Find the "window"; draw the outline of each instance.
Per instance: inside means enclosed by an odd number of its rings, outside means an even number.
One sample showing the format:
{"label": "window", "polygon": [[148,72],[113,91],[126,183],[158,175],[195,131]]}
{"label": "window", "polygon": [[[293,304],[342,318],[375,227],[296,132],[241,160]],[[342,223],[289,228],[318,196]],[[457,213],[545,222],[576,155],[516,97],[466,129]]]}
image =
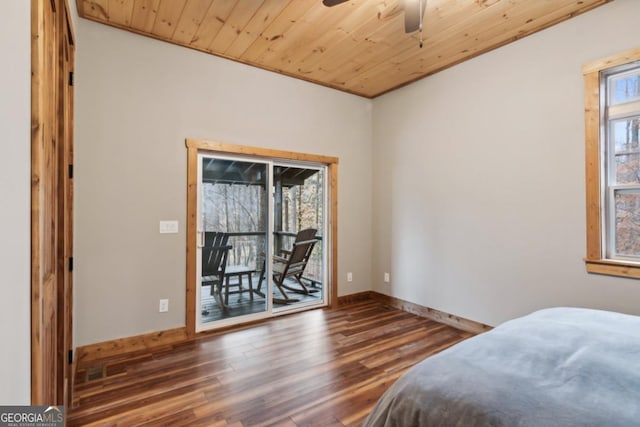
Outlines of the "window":
{"label": "window", "polygon": [[640,278],[640,49],[636,49],[584,66],[585,90],[586,186],[587,194],[587,255],[586,260],[587,271],[594,273]]}

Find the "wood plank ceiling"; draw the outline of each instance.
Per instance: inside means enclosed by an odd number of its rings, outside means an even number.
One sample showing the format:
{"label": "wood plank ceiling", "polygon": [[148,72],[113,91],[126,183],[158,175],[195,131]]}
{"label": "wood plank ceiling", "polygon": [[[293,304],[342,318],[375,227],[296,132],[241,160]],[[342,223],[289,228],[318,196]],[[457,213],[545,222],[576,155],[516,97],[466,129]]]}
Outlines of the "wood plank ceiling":
{"label": "wood plank ceiling", "polygon": [[321,0],[76,0],[81,17],[130,31],[362,96],[372,98],[553,25],[611,0],[428,0],[424,21],[424,47],[420,49],[418,31],[407,35],[404,30],[403,0],[352,0],[331,8],[323,6]]}

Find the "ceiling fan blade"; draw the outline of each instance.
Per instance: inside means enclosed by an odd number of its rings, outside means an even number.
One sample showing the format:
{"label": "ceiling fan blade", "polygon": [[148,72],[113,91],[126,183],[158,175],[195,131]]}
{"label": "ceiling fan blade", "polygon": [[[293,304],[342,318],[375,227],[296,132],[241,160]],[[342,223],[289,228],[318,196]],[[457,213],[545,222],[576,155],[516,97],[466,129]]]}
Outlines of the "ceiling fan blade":
{"label": "ceiling fan blade", "polygon": [[347,2],[349,0],[323,0],[322,2],[324,6],[331,7]]}
{"label": "ceiling fan blade", "polygon": [[404,0],[405,24],[405,32],[410,33],[419,30],[422,17],[426,8],[426,0]]}

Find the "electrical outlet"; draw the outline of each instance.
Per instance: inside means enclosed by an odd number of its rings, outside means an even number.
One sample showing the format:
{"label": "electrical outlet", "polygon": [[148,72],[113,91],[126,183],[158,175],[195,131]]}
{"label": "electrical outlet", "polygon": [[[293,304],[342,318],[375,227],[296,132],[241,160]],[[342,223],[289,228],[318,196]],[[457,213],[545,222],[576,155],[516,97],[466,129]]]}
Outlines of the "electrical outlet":
{"label": "electrical outlet", "polygon": [[169,300],[167,299],[160,299],[159,304],[159,312],[168,312],[169,310]]}
{"label": "electrical outlet", "polygon": [[352,272],[348,272],[347,275],[347,280],[348,282],[352,282],[353,280],[353,276]]}
{"label": "electrical outlet", "polygon": [[390,274],[386,272],[384,274],[384,281],[385,283],[389,283],[390,281]]}

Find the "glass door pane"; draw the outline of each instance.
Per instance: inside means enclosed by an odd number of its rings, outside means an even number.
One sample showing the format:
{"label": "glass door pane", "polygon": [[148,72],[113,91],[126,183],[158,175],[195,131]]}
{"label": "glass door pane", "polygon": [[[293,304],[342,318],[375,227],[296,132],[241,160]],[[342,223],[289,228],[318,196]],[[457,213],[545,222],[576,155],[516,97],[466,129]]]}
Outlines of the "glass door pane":
{"label": "glass door pane", "polygon": [[276,163],[273,168],[274,205],[272,274],[273,288],[273,312],[317,305],[324,305],[327,300],[326,261],[326,234],[325,230],[326,222],[326,187],[325,182],[326,170],[324,166],[312,166]]}
{"label": "glass door pane", "polygon": [[197,267],[199,282],[197,288],[197,330],[204,330],[256,319],[269,314],[270,294],[264,268],[268,255],[269,198],[266,189],[271,187],[269,176],[270,167],[269,163],[252,160],[229,158],[199,154],[198,241]]}

